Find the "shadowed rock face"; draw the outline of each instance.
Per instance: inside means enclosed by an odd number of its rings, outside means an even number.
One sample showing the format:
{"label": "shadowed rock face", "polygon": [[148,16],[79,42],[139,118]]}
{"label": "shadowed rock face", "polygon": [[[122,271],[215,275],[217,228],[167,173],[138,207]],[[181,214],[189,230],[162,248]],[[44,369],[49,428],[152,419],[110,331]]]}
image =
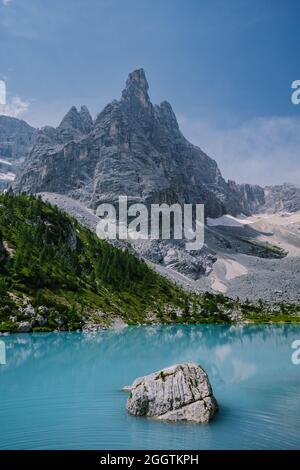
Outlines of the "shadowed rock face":
{"label": "shadowed rock face", "polygon": [[225,212],[239,213],[242,208],[236,195],[222,177],[217,164],[197,147],[188,142],[181,133],[174,113],[169,103],[164,102],[159,105],[152,105],[148,93],[148,85],[144,71],[140,69],[130,73],[120,100],[116,100],[106,106],[93,123],[88,111],[84,106],[79,112],[75,107],[71,108],[57,129],[46,127],[39,132],[36,143],[15,184],[15,190],[35,193],[44,191],[61,193],[79,199],[91,207],[95,207],[102,202],[113,202],[121,195],[127,194],[130,201],[142,201],[148,203],[158,202],[205,203],[207,215],[213,217],[221,215]]}
{"label": "shadowed rock face", "polygon": [[239,202],[242,209],[241,212],[248,215],[261,211],[265,204],[265,193],[263,188],[257,185],[247,184],[237,184],[233,181],[229,180],[228,183],[231,192],[235,194]]}
{"label": "shadowed rock face", "polygon": [[127,409],[129,413],[139,416],[146,416],[169,421],[188,421],[198,423],[207,423],[211,421],[218,409],[217,403],[213,395],[211,386],[206,372],[198,365],[191,363],[184,363],[175,365],[141,378],[136,379],[130,387],[125,387],[124,391],[130,391],[130,395],[127,402]]}
{"label": "shadowed rock face", "polygon": [[263,188],[257,185],[245,184],[237,184],[233,181],[229,181],[228,184],[232,192],[240,202],[243,214],[249,215],[261,212],[275,213],[283,211],[284,212],[295,212],[300,210],[300,187],[293,184],[286,183],[281,185],[267,186]]}
{"label": "shadowed rock face", "polygon": [[265,199],[265,210],[271,212],[275,213],[280,211],[293,212],[300,210],[300,186],[285,183],[287,184],[264,187]]}
{"label": "shadowed rock face", "polygon": [[33,145],[36,133],[35,129],[28,125],[25,121],[6,116],[0,116],[0,189],[4,189],[11,184],[19,168],[31,149]]}
{"label": "shadowed rock face", "polygon": [[58,138],[62,139],[62,141],[66,143],[73,140],[79,140],[83,135],[87,135],[92,129],[93,125],[93,121],[91,116],[86,106],[81,107],[79,112],[74,105],[65,116],[57,129],[59,134]]}

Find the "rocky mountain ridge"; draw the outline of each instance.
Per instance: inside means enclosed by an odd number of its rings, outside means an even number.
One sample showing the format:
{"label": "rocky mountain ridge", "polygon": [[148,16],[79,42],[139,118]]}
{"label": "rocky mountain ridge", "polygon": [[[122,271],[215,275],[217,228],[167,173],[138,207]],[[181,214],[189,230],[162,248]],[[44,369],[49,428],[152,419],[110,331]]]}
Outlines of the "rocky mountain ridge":
{"label": "rocky mountain ridge", "polygon": [[[85,105],[78,109],[72,106],[57,128],[47,126],[35,132],[32,148],[25,160],[13,184],[14,192],[46,193],[46,200],[53,200],[67,212],[78,218],[78,204],[75,208],[72,200],[93,211],[102,202],[116,203],[120,195],[126,195],[130,202],[155,203],[204,203],[206,218],[218,218],[226,214],[237,216],[241,214],[249,215],[264,212],[291,212],[300,210],[300,188],[294,185],[286,185],[263,188],[257,185],[241,184],[224,180],[216,162],[208,156],[199,148],[187,141],[181,132],[171,105],[165,101],[158,105],[152,105],[148,92],[148,84],[144,71],[140,69],[130,73],[120,99],[110,102],[94,121]],[[205,229],[205,244],[202,250],[189,252],[185,250],[184,241],[172,240],[142,240],[132,242],[132,248],[143,258],[182,277],[180,281],[188,279],[196,280],[212,274],[214,264],[224,256],[232,256],[236,253],[262,258],[282,258],[286,253],[284,249],[260,240],[265,234],[252,228],[212,227],[207,225]],[[213,289],[220,288],[213,282]]]}
{"label": "rocky mountain ridge", "polygon": [[295,212],[300,210],[300,186],[289,183],[284,183],[280,185],[268,186],[262,187],[258,185],[244,184],[238,184],[233,181],[229,181],[228,183],[232,191],[234,191],[239,199],[243,208],[242,213],[247,215],[260,213]]}
{"label": "rocky mountain ridge", "polygon": [[[225,182],[215,161],[209,157],[199,148],[188,142],[180,131],[175,115],[170,104],[164,100],[160,105],[152,105],[148,92],[148,84],[143,68],[130,73],[120,100],[115,100],[106,106],[94,121],[85,105],[79,110],[74,106],[70,109],[57,128],[45,127],[36,132],[30,127],[32,149],[17,176],[14,187],[17,192],[37,193],[46,191],[64,194],[79,200],[88,206],[94,208],[101,202],[115,202],[119,195],[126,194],[131,201],[150,203],[196,203],[203,202],[206,207],[206,216],[217,217],[225,213],[236,215],[242,213],[247,215],[264,211],[295,211],[300,209],[300,188],[290,185],[263,188],[257,185],[239,184],[232,181]],[[28,145],[22,155],[27,156]]]}
{"label": "rocky mountain ridge", "polygon": [[235,211],[237,203],[228,190],[228,185],[222,177],[216,163],[199,149],[188,142],[181,133],[171,106],[166,102],[153,106],[148,95],[148,84],[143,70],[138,70],[130,74],[120,100],[116,100],[106,106],[93,123],[88,111],[84,106],[78,113],[76,107],[71,108],[57,129],[47,127],[39,131],[35,144],[14,185],[16,190],[34,193],[44,191],[65,194],[77,199],[94,208],[101,202],[112,202],[125,193],[131,201],[142,201],[147,203],[204,202],[210,216],[219,216],[227,210]]}

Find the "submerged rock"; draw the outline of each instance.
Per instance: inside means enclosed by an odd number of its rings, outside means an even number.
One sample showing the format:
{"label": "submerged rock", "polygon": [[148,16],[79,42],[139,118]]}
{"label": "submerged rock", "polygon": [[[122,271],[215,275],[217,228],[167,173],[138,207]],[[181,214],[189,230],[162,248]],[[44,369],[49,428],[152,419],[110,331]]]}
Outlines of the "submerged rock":
{"label": "submerged rock", "polygon": [[218,405],[216,400],[213,395],[212,389],[206,372],[198,365],[193,363],[178,364],[135,380],[131,386],[124,387],[124,391],[130,391],[130,395],[127,402],[127,411],[132,414],[138,416],[147,416],[162,420],[173,421],[186,421],[198,423],[207,423],[212,420],[215,414],[218,410]]}

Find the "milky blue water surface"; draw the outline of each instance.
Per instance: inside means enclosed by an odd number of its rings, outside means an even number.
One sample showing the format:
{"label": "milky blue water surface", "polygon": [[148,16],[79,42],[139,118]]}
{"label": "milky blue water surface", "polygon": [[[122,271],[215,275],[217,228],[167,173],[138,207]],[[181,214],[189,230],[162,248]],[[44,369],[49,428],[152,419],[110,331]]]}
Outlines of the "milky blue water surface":
{"label": "milky blue water surface", "polygon": [[[108,331],[92,335],[80,333],[23,334],[0,338],[6,345],[6,365],[0,365],[0,449],[293,449],[300,448],[300,366],[293,365],[291,343],[300,337],[300,326],[258,326],[248,325],[240,326],[187,326],[130,327],[117,331]],[[202,365],[209,375],[215,394],[220,406],[220,412],[215,421],[208,425],[162,423],[148,419],[129,416],[125,410],[127,395],[120,389],[125,385],[129,384],[137,377],[182,361],[194,361]]]}

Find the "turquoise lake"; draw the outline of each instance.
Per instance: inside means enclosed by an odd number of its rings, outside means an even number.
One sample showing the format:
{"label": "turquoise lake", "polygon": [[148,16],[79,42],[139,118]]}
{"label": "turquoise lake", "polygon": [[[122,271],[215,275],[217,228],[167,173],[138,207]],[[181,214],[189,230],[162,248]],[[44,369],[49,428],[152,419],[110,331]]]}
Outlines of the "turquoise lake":
{"label": "turquoise lake", "polygon": [[[291,325],[246,325],[240,326],[198,325],[194,326],[152,326],[130,327],[115,331],[106,331],[96,334],[74,333],[41,333],[1,336],[6,348],[6,365],[0,365],[0,449],[235,449],[300,449],[300,365],[294,365],[291,360],[293,340],[300,339],[300,327]],[[192,360],[203,366],[207,371],[221,409],[215,420],[208,425],[164,423],[128,415],[125,409],[127,394],[121,391],[122,387],[131,383],[134,379],[173,364]]]}

